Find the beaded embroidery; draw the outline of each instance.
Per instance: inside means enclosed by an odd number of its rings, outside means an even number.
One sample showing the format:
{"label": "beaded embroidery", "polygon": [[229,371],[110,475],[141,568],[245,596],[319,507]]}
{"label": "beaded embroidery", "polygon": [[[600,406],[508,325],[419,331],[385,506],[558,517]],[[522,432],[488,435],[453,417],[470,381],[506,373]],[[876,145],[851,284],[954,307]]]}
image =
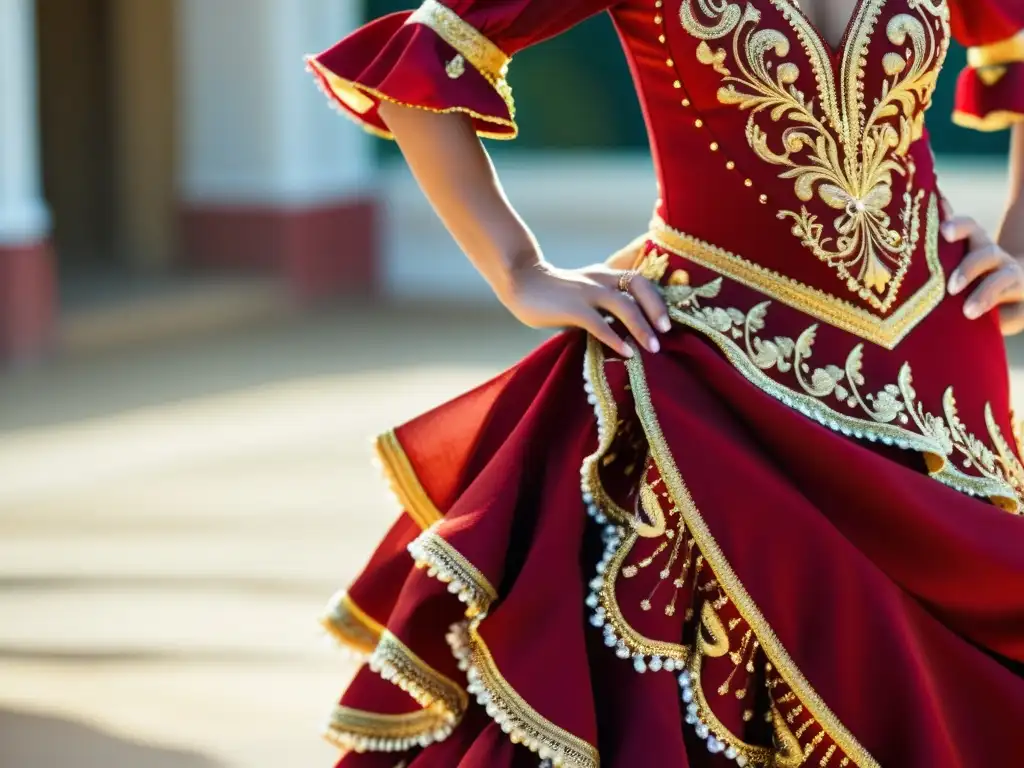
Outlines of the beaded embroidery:
{"label": "beaded embroidery", "polygon": [[[933,477],[968,494],[987,497],[1007,511],[1018,512],[1024,499],[1024,468],[995,422],[990,405],[985,405],[985,419],[992,448],[967,431],[959,417],[953,388],[946,389],[940,415],[927,410],[917,397],[909,364],[903,365],[896,380],[875,391],[867,390],[863,372],[864,344],[858,344],[850,351],[842,365],[830,364],[812,369],[809,364],[818,326],[810,325],[797,338],[760,335],[766,327],[770,300],[745,310],[704,305],[717,297],[723,280],[719,278],[702,286],[668,286],[663,289],[672,318],[710,337],[746,378],[770,395],[812,417],[824,425],[845,434],[921,452]],[[788,377],[793,385],[785,386],[766,374],[772,370]],[[841,411],[854,411],[855,417]]]}
{"label": "beaded embroidery", "polygon": [[[923,191],[913,192],[914,163],[907,153],[912,143],[923,135],[923,120],[949,44],[948,10],[944,4],[923,0],[913,5],[918,15],[896,14],[886,27],[887,39],[902,51],[885,54],[883,61],[887,78],[882,97],[869,107],[863,84],[865,60],[884,0],[864,0],[850,27],[852,34],[844,49],[838,83],[832,64],[832,56],[807,18],[787,0],[771,0],[791,24],[808,55],[818,88],[818,103],[804,95],[797,86],[802,70],[789,57],[793,45],[783,32],[759,28],[761,14],[754,6],[725,1],[683,0],[679,16],[686,31],[700,40],[696,58],[723,76],[718,100],[749,112],[746,135],[751,148],[761,160],[784,169],[779,178],[792,179],[800,210],[779,210],[779,218],[792,221],[792,231],[817,258],[832,267],[850,291],[880,313],[887,312],[895,302],[917,243]],[[893,176],[903,176],[908,182],[897,223],[890,216]],[[833,222],[823,222],[806,207],[815,197],[837,213]],[[758,121],[765,115],[786,128],[766,130]],[[731,35],[731,51],[708,44]],[[771,147],[772,137],[781,137],[781,146]]]}

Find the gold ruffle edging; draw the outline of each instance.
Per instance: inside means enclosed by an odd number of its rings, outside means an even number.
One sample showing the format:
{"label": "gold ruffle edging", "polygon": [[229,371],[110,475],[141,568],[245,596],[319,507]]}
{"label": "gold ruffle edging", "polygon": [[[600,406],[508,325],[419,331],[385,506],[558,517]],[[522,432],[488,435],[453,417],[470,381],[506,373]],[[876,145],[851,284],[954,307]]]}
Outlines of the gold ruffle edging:
{"label": "gold ruffle edging", "polygon": [[637,414],[647,435],[653,458],[660,474],[706,561],[714,573],[722,589],[752,630],[775,669],[828,736],[860,768],[880,768],[879,764],[831,710],[799,669],[747,591],[722,551],[695,503],[676,465],[662,431],[652,403],[639,350],[626,362]]}
{"label": "gold ruffle edging", "polygon": [[404,511],[408,514],[425,530],[438,521],[442,519],[443,515],[423,487],[394,430],[381,434],[375,442],[375,450],[391,489]]}
{"label": "gold ruffle edging", "polygon": [[484,575],[432,528],[426,531],[408,546],[419,566],[427,569],[466,605],[466,621],[452,627],[448,639],[461,669],[467,673],[469,692],[515,744],[521,744],[556,767],[569,768],[598,768],[599,760],[596,747],[549,721],[529,705],[505,679],[478,630],[498,593]]}
{"label": "gold ruffle edging", "polygon": [[384,626],[375,620],[356,604],[345,591],[341,591],[330,600],[327,608],[320,619],[320,623],[329,636],[343,648],[352,652],[359,657],[367,657],[375,650],[385,630]]}
{"label": "gold ruffle edging", "polygon": [[342,706],[337,706],[333,712],[324,735],[326,740],[345,752],[402,752],[419,747],[423,747],[447,737],[451,731],[451,724],[445,717],[443,713],[428,709],[406,714],[390,715],[375,713]]}
{"label": "gold ruffle edging", "polygon": [[461,113],[483,122],[508,128],[508,132],[477,130],[478,137],[499,140],[512,140],[518,136],[518,126],[514,119],[514,104],[510,87],[505,83],[503,89],[491,83],[505,103],[511,119],[482,114],[467,107],[458,106],[441,109],[408,103],[391,97],[377,89],[342,78],[328,69],[313,56],[306,56],[307,69],[313,74],[320,89],[337,110],[373,135],[393,141],[394,137],[390,131],[380,129],[361,117],[368,112],[378,103],[384,101],[402,106],[439,114]]}
{"label": "gold ruffle edging", "polygon": [[1006,110],[994,111],[982,116],[978,116],[957,109],[953,115],[953,121],[959,126],[984,132],[995,132],[1005,130],[1024,121],[1024,113]]}

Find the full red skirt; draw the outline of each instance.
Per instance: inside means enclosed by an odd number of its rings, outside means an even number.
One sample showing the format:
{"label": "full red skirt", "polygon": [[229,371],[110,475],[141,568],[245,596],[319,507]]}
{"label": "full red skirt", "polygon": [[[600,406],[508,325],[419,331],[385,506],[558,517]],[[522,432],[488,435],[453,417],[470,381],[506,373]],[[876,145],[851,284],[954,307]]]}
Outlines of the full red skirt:
{"label": "full red skirt", "polygon": [[551,763],[575,768],[696,767],[729,765],[939,767],[1017,765],[1024,757],[1015,729],[1024,715],[1024,530],[1021,519],[931,479],[919,454],[842,437],[750,385],[701,335],[679,327],[663,339],[663,352],[623,362],[578,332],[560,335],[490,383],[380,438],[379,451],[405,510],[360,577],[332,602],[324,623],[337,639],[369,657],[333,713],[327,736],[345,750],[340,768],[509,768]]}

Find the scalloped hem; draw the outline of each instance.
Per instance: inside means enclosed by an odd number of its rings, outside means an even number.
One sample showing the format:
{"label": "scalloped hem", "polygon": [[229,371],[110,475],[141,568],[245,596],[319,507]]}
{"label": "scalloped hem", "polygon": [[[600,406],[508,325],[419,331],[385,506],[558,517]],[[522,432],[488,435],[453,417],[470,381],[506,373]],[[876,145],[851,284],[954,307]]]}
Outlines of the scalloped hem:
{"label": "scalloped hem", "polygon": [[306,56],[307,67],[321,90],[335,109],[359,125],[368,132],[380,138],[394,140],[393,133],[369,121],[367,115],[376,113],[380,103],[385,102],[439,114],[462,113],[485,125],[495,126],[493,131],[477,125],[476,132],[479,137],[497,140],[512,140],[517,138],[519,130],[514,118],[514,105],[510,89],[504,81],[490,84],[506,104],[509,117],[483,114],[465,106],[458,105],[442,108],[438,108],[406,102],[392,97],[377,89],[340,77],[317,60],[315,56]]}

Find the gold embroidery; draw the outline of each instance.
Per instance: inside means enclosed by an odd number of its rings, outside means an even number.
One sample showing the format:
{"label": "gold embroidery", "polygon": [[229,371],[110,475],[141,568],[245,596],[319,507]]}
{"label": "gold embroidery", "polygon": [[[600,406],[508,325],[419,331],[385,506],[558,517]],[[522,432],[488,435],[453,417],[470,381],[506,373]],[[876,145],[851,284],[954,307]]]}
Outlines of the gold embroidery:
{"label": "gold embroidery", "polygon": [[599,755],[594,746],[550,722],[528,704],[504,678],[478,630],[480,618],[454,626],[448,639],[461,665],[465,666],[470,682],[469,692],[476,694],[479,703],[487,708],[489,714],[509,736],[512,742],[522,744],[541,758],[563,768],[599,768]]}
{"label": "gold embroidery", "polygon": [[425,530],[443,517],[422,486],[394,431],[390,431],[378,437],[375,446],[376,453],[387,477],[391,488],[403,509]]}
{"label": "gold embroidery", "polygon": [[606,516],[622,524],[630,518],[629,512],[618,505],[604,489],[600,474],[601,463],[608,456],[617,434],[620,424],[617,406],[603,368],[603,356],[595,354],[589,344],[584,361],[584,387],[591,404],[595,406],[598,417],[599,444],[597,450],[584,460],[581,472],[585,487],[584,501],[588,508],[588,513],[602,522]]}
{"label": "gold embroidery", "polygon": [[434,712],[447,723],[454,724],[460,720],[468,705],[468,695],[459,685],[431,667],[389,631],[385,630],[377,647],[368,661],[370,669],[408,693],[420,706]]}
{"label": "gold embroidery", "polygon": [[[788,59],[792,44],[781,31],[758,28],[762,16],[752,5],[706,0],[684,0],[679,14],[684,28],[701,41],[697,58],[723,74],[723,85],[718,92],[719,101],[750,112],[746,133],[752,150],[764,161],[784,168],[780,178],[793,180],[796,197],[805,204],[817,198],[838,213],[829,227],[804,205],[797,211],[780,209],[779,218],[792,220],[792,232],[821,260],[833,268],[849,289],[876,310],[886,313],[894,304],[916,247],[923,191],[912,193],[914,166],[907,150],[923,133],[923,120],[949,43],[947,10],[924,1],[915,5],[920,18],[906,14],[895,15],[886,28],[890,43],[904,47],[906,56],[892,52],[883,60],[888,78],[881,98],[868,109],[863,88],[864,61],[884,0],[863,0],[851,28],[853,34],[845,47],[839,84],[833,72],[831,55],[805,16],[786,0],[771,0],[792,25],[810,58],[820,97],[818,105],[795,87],[801,75],[800,67]],[[888,212],[894,175],[906,177],[907,185],[897,229]],[[757,122],[764,113],[774,122],[789,121],[786,130],[770,132],[783,137],[780,148],[770,147],[771,136]],[[733,75],[724,65],[726,51],[711,52],[706,42],[732,35],[731,63],[738,71]],[[932,25],[937,20],[946,32],[938,36]]]}
{"label": "gold embroidery", "polygon": [[929,205],[925,238],[925,258],[929,273],[926,284],[885,319],[841,299],[747,260],[741,256],[673,229],[656,216],[651,223],[650,241],[660,248],[707,267],[721,274],[831,325],[850,332],[887,349],[894,349],[945,297],[945,278],[939,258],[939,215],[937,198],[933,195]]}
{"label": "gold embroidery", "polygon": [[424,747],[449,735],[453,724],[437,711],[426,709],[415,712],[395,715],[370,712],[337,705],[332,713],[324,737],[332,744],[345,751],[401,752],[417,747]]}
{"label": "gold embroidery", "polygon": [[352,650],[361,655],[369,655],[376,648],[385,627],[371,617],[357,605],[351,599],[345,592],[340,592],[332,598],[321,620],[321,624],[332,637],[341,645]]}
{"label": "gold embroidery", "polygon": [[755,633],[765,653],[784,680],[831,738],[860,768],[879,768],[879,764],[864,748],[828,707],[800,671],[732,569],[699,511],[673,459],[652,404],[641,357],[637,354],[626,362],[637,411],[651,446],[652,456],[674,502],[679,508],[691,533],[726,595]]}
{"label": "gold embroidery", "polygon": [[[320,88],[331,101],[345,107],[341,113],[352,119],[373,135],[392,140],[394,135],[359,118],[373,110],[379,102],[385,101],[437,113],[464,113],[482,122],[509,129],[505,131],[477,130],[481,137],[502,140],[514,139],[519,133],[515,120],[515,105],[512,91],[505,77],[510,59],[492,43],[444,6],[434,0],[426,0],[422,6],[411,14],[406,23],[419,23],[432,29],[477,69],[504,101],[508,112],[508,118],[480,113],[468,107],[458,106],[441,109],[402,102],[377,89],[340,77],[322,64],[313,56],[306,56],[307,68],[313,73]],[[452,77],[454,60],[446,64],[446,73]]]}
{"label": "gold embroidery", "polygon": [[467,605],[467,616],[471,618],[478,614],[485,614],[493,602],[497,600],[497,592],[484,575],[443,538],[437,532],[439,521],[422,533],[419,537],[409,544],[408,549],[415,561],[417,567],[427,569],[429,575],[449,585],[449,591],[458,596],[459,600]]}
{"label": "gold embroidery", "polygon": [[459,79],[465,72],[465,59],[461,54],[456,56],[445,65],[446,73],[450,79]]}
{"label": "gold embroidery", "polygon": [[447,7],[436,0],[425,0],[407,19],[406,24],[420,24],[432,30],[493,84],[504,83],[511,59],[496,45],[472,26]]}
{"label": "gold embroidery", "polygon": [[[762,338],[759,334],[765,327],[769,301],[762,302],[746,312],[734,308],[702,307],[702,301],[717,297],[722,283],[720,278],[700,287],[674,286],[663,289],[673,319],[707,335],[718,345],[738,370],[759,388],[832,429],[850,435],[921,452],[933,477],[959,490],[989,498],[1007,511],[1017,512],[1024,493],[1024,472],[987,408],[986,417],[990,436],[999,456],[966,430],[958,416],[951,387],[943,398],[943,416],[927,412],[917,398],[909,364],[903,364],[896,381],[873,393],[864,391],[866,382],[862,374],[864,345],[859,343],[849,354],[843,366],[832,364],[812,370],[809,363],[818,326],[810,326],[796,339],[786,337]],[[792,377],[798,388],[783,386],[764,372],[774,370]],[[833,397],[838,405],[855,410],[860,416],[851,418],[826,404]],[[973,468],[980,476],[965,474],[952,460],[955,454],[962,455],[964,468]]]}

